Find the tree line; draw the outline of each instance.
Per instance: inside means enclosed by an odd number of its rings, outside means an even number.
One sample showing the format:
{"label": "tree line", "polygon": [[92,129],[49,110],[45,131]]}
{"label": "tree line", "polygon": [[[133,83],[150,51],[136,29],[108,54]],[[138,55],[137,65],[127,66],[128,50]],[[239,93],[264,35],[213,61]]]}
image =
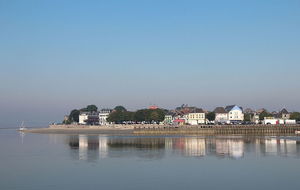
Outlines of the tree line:
{"label": "tree line", "polygon": [[[158,109],[153,110],[149,109],[144,109],[138,110],[134,112],[128,111],[125,107],[121,106],[116,106],[113,111],[109,116],[107,119],[108,122],[120,123],[132,121],[130,122],[150,122],[148,123],[155,122],[157,123],[163,121],[168,110]],[[79,109],[73,109],[70,113],[67,119],[62,122],[65,124],[70,124],[75,122],[79,122],[79,116],[81,112],[97,112],[98,110],[97,106],[93,105],[88,105],[87,107]]]}
{"label": "tree line", "polygon": [[107,119],[108,122],[120,123],[127,122],[150,122],[148,123],[154,122],[158,123],[164,120],[167,110],[159,109],[144,109],[138,110],[134,112],[128,111],[122,106],[117,106]]}

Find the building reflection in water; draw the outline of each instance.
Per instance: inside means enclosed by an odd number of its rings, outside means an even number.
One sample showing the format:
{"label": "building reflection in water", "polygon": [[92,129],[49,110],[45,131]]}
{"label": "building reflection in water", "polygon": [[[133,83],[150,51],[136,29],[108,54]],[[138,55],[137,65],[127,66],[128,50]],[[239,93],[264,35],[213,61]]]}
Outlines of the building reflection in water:
{"label": "building reflection in water", "polygon": [[228,156],[234,158],[239,158],[243,157],[244,153],[244,143],[242,139],[216,139],[216,154],[219,156]]}
{"label": "building reflection in water", "polygon": [[300,147],[299,139],[294,140],[290,139],[262,137],[258,138],[252,137],[176,137],[123,137],[78,135],[76,136],[68,136],[68,144],[71,149],[71,155],[74,159],[90,161],[95,161],[99,159],[118,157],[134,157],[146,159],[160,159],[168,155],[172,156],[172,154],[181,154],[182,156],[195,157],[214,156],[224,158],[226,157],[236,159],[245,157],[245,154],[253,154],[257,156],[290,156],[299,157]]}
{"label": "building reflection in water", "polygon": [[295,156],[299,156],[299,141],[287,139],[280,139],[272,138],[270,139],[265,139],[265,155],[272,155],[289,156],[293,155]]}

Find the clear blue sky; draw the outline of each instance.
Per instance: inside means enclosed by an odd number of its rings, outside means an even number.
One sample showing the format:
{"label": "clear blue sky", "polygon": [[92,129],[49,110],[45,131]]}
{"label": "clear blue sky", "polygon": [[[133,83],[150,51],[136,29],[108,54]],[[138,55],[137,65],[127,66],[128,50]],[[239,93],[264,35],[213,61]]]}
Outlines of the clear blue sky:
{"label": "clear blue sky", "polygon": [[247,1],[169,1],[157,0],[115,1],[111,0],[103,1],[21,0],[0,0],[0,126],[13,125],[22,120],[38,123],[58,121],[73,108],[80,108],[93,103],[100,107],[112,107],[121,104],[132,110],[154,104],[166,108],[173,108],[184,103],[210,110],[217,106],[224,106],[228,104],[235,104],[256,109],[264,107],[270,110],[277,110],[286,107],[291,111],[300,109],[300,73],[300,1],[293,0]]}

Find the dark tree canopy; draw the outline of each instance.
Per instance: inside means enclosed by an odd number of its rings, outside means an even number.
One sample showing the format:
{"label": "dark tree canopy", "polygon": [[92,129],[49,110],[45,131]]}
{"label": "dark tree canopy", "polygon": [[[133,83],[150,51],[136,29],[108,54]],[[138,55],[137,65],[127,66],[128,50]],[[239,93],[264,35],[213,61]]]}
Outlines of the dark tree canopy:
{"label": "dark tree canopy", "polygon": [[260,121],[261,120],[264,120],[265,117],[270,117],[274,116],[266,111],[263,111],[259,116]]}
{"label": "dark tree canopy", "polygon": [[117,106],[113,109],[116,111],[126,112],[128,110],[124,107],[119,105],[120,106]]}
{"label": "dark tree canopy", "polygon": [[137,110],[136,112],[132,112],[126,111],[123,109],[115,109],[115,111],[110,114],[108,118],[109,123],[110,122],[121,123],[125,121],[142,122],[144,121],[149,122],[160,122],[164,120],[165,114],[165,110],[159,109],[152,110],[148,109]]}
{"label": "dark tree canopy", "polygon": [[71,111],[69,117],[69,122],[79,122],[79,117],[80,111],[76,109],[75,109]]}
{"label": "dark tree canopy", "polygon": [[156,109],[154,110],[150,110],[150,115],[149,117],[150,121],[160,122],[164,120],[165,116],[165,114],[164,110],[160,109]]}
{"label": "dark tree canopy", "polygon": [[123,111],[115,111],[111,113],[107,119],[110,122],[121,123],[125,121],[133,121],[133,112]]}
{"label": "dark tree canopy", "polygon": [[297,120],[295,121],[300,121],[300,113],[298,112],[293,112],[290,117],[292,119]]}
{"label": "dark tree canopy", "polygon": [[142,121],[146,121],[147,113],[146,109],[142,109],[144,110],[139,110],[135,112],[134,116],[134,120],[137,121],[141,122]]}
{"label": "dark tree canopy", "polygon": [[81,112],[97,112],[98,110],[97,106],[93,105],[89,105],[85,108],[80,109]]}
{"label": "dark tree canopy", "polygon": [[159,122],[163,121],[165,117],[165,111],[161,109],[153,109],[155,110],[147,109],[142,109],[137,111],[134,116],[135,121],[137,121],[142,122],[140,121],[153,122],[151,121]]}
{"label": "dark tree canopy", "polygon": [[215,120],[215,116],[216,116],[214,112],[209,112],[206,116],[206,118],[210,121],[214,121]]}
{"label": "dark tree canopy", "polygon": [[244,121],[246,121],[250,122],[252,117],[253,117],[253,114],[249,113],[245,113],[244,116]]}
{"label": "dark tree canopy", "polygon": [[88,112],[97,112],[98,108],[97,106],[93,105],[88,105],[86,109],[87,109]]}

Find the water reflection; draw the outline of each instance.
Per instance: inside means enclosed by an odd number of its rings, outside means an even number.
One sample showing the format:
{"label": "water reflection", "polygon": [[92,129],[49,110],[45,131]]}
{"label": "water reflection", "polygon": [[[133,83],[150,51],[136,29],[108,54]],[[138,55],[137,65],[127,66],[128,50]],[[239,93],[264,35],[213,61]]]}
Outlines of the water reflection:
{"label": "water reflection", "polygon": [[78,136],[68,136],[67,141],[71,151],[72,158],[80,160],[95,161],[99,159],[119,157],[134,157],[150,159],[160,159],[166,156],[179,155],[186,157],[199,157],[212,156],[220,158],[225,158],[240,159],[249,156],[275,156],[300,157],[300,139],[296,137],[290,138],[268,137],[122,137],[100,136],[76,135]]}

